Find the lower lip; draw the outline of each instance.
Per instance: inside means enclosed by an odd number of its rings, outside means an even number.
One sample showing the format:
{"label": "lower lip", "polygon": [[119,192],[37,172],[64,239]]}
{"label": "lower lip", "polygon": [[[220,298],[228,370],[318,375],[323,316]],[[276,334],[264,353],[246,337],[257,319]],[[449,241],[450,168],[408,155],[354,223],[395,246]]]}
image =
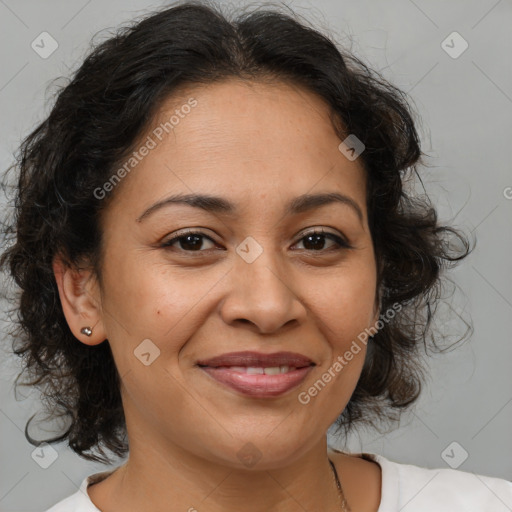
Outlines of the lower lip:
{"label": "lower lip", "polygon": [[217,381],[245,395],[253,397],[269,397],[278,396],[283,394],[299,385],[305,378],[313,366],[310,366],[296,369],[287,373],[274,375],[258,374],[250,374],[238,372],[225,367],[221,368],[205,367],[200,368]]}

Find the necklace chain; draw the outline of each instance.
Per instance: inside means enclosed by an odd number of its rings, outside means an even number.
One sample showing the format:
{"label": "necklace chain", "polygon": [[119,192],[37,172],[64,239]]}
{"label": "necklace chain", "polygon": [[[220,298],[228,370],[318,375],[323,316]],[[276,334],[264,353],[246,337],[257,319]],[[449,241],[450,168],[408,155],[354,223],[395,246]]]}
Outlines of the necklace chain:
{"label": "necklace chain", "polygon": [[338,491],[341,502],[341,507],[342,512],[351,512],[351,510],[345,498],[337,471],[333,462],[329,459],[328,459],[332,470]]}

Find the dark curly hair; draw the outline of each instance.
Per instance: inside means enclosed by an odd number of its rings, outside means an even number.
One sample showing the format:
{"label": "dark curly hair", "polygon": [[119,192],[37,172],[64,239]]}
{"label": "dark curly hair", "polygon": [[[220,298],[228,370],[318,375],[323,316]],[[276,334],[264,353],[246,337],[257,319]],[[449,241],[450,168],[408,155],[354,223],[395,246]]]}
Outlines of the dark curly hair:
{"label": "dark curly hair", "polygon": [[[112,462],[104,448],[121,457],[129,452],[118,374],[108,341],[92,347],[78,342],[69,328],[62,309],[51,263],[58,252],[70,267],[90,266],[101,281],[102,243],[99,218],[117,189],[101,201],[92,192],[106,182],[120,163],[132,151],[164,99],[189,85],[209,84],[227,79],[286,81],[301,86],[323,99],[330,109],[332,124],[342,140],[352,133],[366,145],[359,159],[366,172],[368,216],[377,264],[377,296],[382,312],[394,307],[395,313],[371,339],[358,385],[336,424],[347,433],[357,424],[376,426],[383,420],[393,420],[418,398],[425,377],[420,348],[438,348],[430,326],[445,281],[440,275],[472,251],[469,241],[459,230],[441,223],[427,195],[406,192],[407,179],[419,176],[416,167],[423,157],[413,115],[407,96],[346,49],[342,49],[295,14],[269,7],[229,16],[209,2],[190,1],[163,9],[122,28],[95,47],[67,84],[57,90],[54,106],[46,119],[23,140],[11,171],[17,170],[12,213],[3,224],[5,246],[0,259],[0,269],[9,273],[16,286],[9,294],[17,316],[10,331],[14,351],[24,362],[21,374],[29,378],[22,384],[39,388],[48,418],[69,418],[70,424],[62,435],[45,441],[53,443],[67,439],[72,450],[85,459],[107,463]],[[26,424],[25,435],[33,445],[41,444],[27,433],[32,416]]]}

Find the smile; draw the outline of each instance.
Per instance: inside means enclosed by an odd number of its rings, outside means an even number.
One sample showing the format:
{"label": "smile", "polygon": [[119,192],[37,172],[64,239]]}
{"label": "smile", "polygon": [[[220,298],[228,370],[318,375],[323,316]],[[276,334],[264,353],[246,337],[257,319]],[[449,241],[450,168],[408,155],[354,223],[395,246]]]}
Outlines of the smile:
{"label": "smile", "polygon": [[311,366],[301,368],[285,367],[271,367],[267,368],[257,367],[249,367],[245,368],[235,367],[201,367],[201,370],[211,377],[217,382],[247,396],[258,398],[274,397],[282,395],[301,384],[313,367]]}

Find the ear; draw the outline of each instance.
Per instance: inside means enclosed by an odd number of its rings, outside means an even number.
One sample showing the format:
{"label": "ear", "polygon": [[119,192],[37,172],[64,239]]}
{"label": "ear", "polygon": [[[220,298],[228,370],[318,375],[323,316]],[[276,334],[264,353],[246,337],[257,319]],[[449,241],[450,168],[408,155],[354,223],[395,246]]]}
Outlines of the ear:
{"label": "ear", "polygon": [[[102,320],[101,305],[101,298],[99,286],[92,270],[74,269],[65,264],[60,255],[55,255],[53,262],[53,270],[57,284],[63,312],[71,331],[78,340],[87,345],[98,345],[107,338]],[[90,327],[92,331],[91,337],[80,332],[83,327]]]}

